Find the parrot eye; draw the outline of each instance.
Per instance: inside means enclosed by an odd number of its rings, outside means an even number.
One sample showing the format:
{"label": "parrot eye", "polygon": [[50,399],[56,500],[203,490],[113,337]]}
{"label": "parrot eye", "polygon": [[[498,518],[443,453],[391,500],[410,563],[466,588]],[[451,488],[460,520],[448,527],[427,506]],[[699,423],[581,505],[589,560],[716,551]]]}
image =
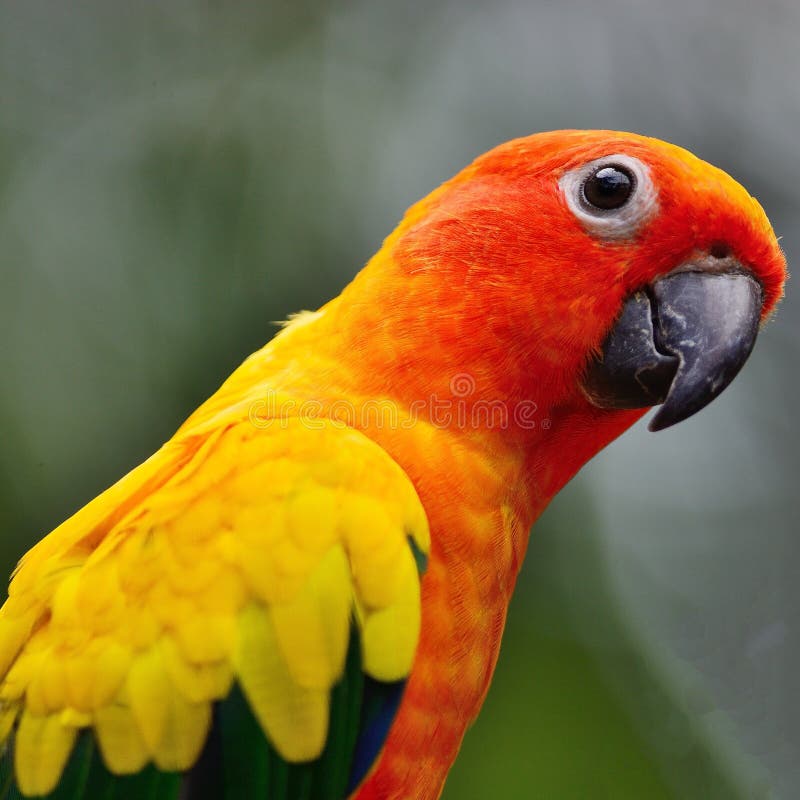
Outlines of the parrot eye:
{"label": "parrot eye", "polygon": [[590,235],[605,239],[622,239],[632,237],[657,209],[657,192],[650,177],[649,168],[642,162],[635,158],[621,154],[615,154],[594,160],[563,175],[558,182],[568,207]]}
{"label": "parrot eye", "polygon": [[635,178],[631,172],[625,168],[617,165],[610,165],[602,167],[589,176],[583,184],[583,197],[584,201],[595,208],[603,210],[610,210],[619,208],[627,202],[635,189]]}

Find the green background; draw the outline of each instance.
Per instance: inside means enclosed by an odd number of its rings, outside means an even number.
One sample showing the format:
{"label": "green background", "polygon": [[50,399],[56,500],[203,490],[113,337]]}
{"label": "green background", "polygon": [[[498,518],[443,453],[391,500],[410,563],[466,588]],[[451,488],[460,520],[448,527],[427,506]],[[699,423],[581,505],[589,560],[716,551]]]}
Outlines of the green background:
{"label": "green background", "polygon": [[[0,3],[0,571],[8,573],[26,547],[155,449],[240,361],[274,333],[273,321],[334,296],[377,247],[407,206],[494,143],[538,130],[583,127],[636,130],[680,143],[735,175],[763,202],[792,262],[798,252],[800,83],[800,13],[792,0],[635,2],[267,2],[19,2]],[[640,425],[603,453],[558,497],[535,530],[514,602],[494,685],[447,784],[445,800],[480,798],[792,798],[800,795],[800,597],[794,516],[797,512],[797,353],[800,313],[791,288],[777,320],[764,331],[750,365],[715,406],[675,429],[653,436]]]}

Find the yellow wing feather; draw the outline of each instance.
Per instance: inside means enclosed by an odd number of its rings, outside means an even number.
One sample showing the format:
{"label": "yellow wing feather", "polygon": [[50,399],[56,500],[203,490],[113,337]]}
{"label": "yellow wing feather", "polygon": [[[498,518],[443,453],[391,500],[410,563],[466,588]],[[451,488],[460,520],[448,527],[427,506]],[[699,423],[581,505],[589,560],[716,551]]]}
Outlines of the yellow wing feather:
{"label": "yellow wing feather", "polygon": [[117,775],[135,772],[150,760],[164,770],[186,770],[197,758],[209,728],[212,702],[225,696],[237,680],[267,735],[284,758],[297,762],[318,757],[326,740],[330,691],[343,672],[351,619],[360,626],[365,671],[378,680],[395,680],[408,675],[419,635],[421,590],[408,536],[423,554],[430,548],[425,513],[409,479],[381,448],[357,431],[323,420],[282,419],[266,429],[241,421],[199,437],[189,429],[44,539],[21,560],[0,613],[0,734],[4,739],[18,719],[15,759],[20,790],[29,795],[45,794],[56,785],[80,728],[94,729],[106,766]]}

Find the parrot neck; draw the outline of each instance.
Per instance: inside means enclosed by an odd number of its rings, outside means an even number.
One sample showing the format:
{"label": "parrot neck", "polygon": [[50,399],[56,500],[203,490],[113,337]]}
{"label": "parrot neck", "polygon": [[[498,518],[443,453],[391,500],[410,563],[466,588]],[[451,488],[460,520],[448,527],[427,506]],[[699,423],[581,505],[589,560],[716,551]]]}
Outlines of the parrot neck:
{"label": "parrot neck", "polygon": [[445,454],[457,459],[473,458],[474,475],[462,474],[460,485],[452,488],[460,497],[473,492],[497,506],[513,502],[526,532],[554,496],[586,462],[641,417],[647,410],[615,411],[597,409],[586,400],[573,377],[571,389],[563,389],[563,377],[547,375],[544,364],[534,361],[522,376],[507,363],[510,355],[491,345],[491,337],[482,337],[480,348],[469,341],[481,332],[453,331],[451,325],[441,325],[420,305],[416,314],[409,312],[408,298],[398,297],[387,309],[386,297],[379,303],[358,302],[352,294],[365,292],[359,283],[370,276],[363,273],[342,294],[319,311],[300,318],[264,349],[279,356],[285,341],[288,353],[311,352],[314,356],[282,383],[299,397],[313,398],[319,416],[333,415],[379,442],[411,476],[420,471],[419,452],[427,452],[423,466],[430,471],[434,452],[443,456],[441,481],[454,472]]}
{"label": "parrot neck", "polygon": [[[454,314],[452,290],[433,278],[402,282],[403,290],[392,291],[394,262],[382,263],[380,253],[337,298],[326,305],[307,327],[314,353],[330,359],[326,373],[334,400],[340,397],[354,403],[354,414],[345,420],[380,442],[401,465],[413,470],[413,458],[406,464],[402,452],[409,429],[421,424],[435,442],[451,441],[480,454],[497,476],[497,487],[479,489],[498,496],[520,491],[527,498],[521,510],[526,525],[532,524],[552,498],[587,461],[641,417],[647,410],[621,411],[600,410],[591,405],[577,386],[582,362],[570,364],[568,355],[554,366],[542,353],[522,353],[513,351],[514,331],[503,330],[503,321],[484,309],[477,318],[463,310]],[[395,417],[382,412],[398,409]]]}

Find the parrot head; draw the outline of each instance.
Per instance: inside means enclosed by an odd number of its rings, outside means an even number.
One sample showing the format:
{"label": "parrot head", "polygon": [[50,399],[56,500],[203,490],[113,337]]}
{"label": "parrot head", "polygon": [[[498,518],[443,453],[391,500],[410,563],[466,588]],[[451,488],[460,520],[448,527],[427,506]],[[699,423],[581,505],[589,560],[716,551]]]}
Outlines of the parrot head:
{"label": "parrot head", "polygon": [[[762,207],[734,179],[679,147],[639,135],[606,131],[557,131],[514,140],[489,151],[412,208],[356,283],[382,311],[371,330],[372,347],[406,373],[424,374],[429,382],[457,371],[469,373],[475,381],[475,399],[534,400],[545,413],[563,407],[592,417],[592,425],[604,415],[628,425],[650,406],[663,404],[650,429],[662,429],[699,411],[728,385],[751,352],[760,324],[770,315],[782,293],[786,272],[784,256]],[[374,346],[376,332],[391,329],[395,346],[390,354]],[[403,350],[402,341],[414,342],[413,350]]]}

